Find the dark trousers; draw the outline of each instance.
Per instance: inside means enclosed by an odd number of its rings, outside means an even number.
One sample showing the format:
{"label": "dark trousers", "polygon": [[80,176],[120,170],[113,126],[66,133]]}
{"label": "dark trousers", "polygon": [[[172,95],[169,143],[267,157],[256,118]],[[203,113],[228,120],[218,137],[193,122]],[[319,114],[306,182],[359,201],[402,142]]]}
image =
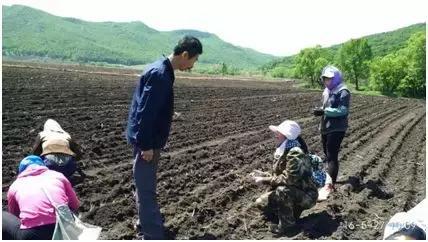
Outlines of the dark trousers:
{"label": "dark trousers", "polygon": [[160,156],[160,150],[154,150],[153,160],[149,161],[143,160],[139,153],[140,153],[139,149],[134,149],[134,164],[133,168],[134,180],[137,192],[136,195],[137,208],[139,217],[140,229],[144,239],[164,239],[164,228],[159,206],[156,199],[157,177],[157,173]]}
{"label": "dark trousers", "polygon": [[6,211],[2,211],[2,239],[5,240],[51,240],[52,238],[55,227],[55,224],[52,224],[35,227],[28,229],[20,229],[21,222],[20,222],[19,218],[12,214]]}
{"label": "dark trousers", "polygon": [[60,154],[54,153],[56,154],[48,154],[43,157],[44,162],[49,169],[52,170],[59,172],[63,174],[68,178],[69,178],[74,174],[77,169],[77,166],[75,158],[73,156],[64,154]]}
{"label": "dark trousers", "polygon": [[340,150],[340,146],[345,134],[345,132],[334,132],[326,134],[322,134],[322,140],[323,150],[326,158],[325,161],[327,164],[328,168],[328,172],[332,179],[333,183],[333,185],[336,181],[338,173],[339,167],[338,155]]}

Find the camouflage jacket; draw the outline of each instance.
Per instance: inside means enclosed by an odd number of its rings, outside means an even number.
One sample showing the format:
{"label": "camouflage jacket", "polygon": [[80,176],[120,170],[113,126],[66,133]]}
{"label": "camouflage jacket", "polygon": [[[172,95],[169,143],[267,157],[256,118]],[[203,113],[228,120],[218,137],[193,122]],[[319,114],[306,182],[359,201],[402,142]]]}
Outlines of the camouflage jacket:
{"label": "camouflage jacket", "polygon": [[289,151],[287,155],[282,157],[274,163],[272,176],[271,183],[272,187],[284,186],[285,185],[290,186],[294,186],[303,190],[313,190],[317,191],[316,185],[312,179],[312,165],[308,155],[304,154],[304,153],[299,147],[294,147]]}

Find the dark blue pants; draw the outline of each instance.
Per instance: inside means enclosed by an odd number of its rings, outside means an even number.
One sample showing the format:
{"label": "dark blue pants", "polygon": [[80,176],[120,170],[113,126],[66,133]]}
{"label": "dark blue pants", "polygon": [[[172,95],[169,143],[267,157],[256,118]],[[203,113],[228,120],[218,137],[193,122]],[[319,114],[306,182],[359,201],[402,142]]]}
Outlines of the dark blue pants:
{"label": "dark blue pants", "polygon": [[141,229],[144,239],[164,239],[164,228],[159,206],[156,198],[157,176],[157,172],[160,155],[160,150],[154,150],[153,161],[146,161],[142,159],[139,154],[139,150],[135,148],[134,153],[134,167],[133,165],[134,180],[137,192],[136,197],[137,203],[137,207]]}
{"label": "dark blue pants", "polygon": [[74,174],[77,169],[77,166],[75,158],[73,156],[64,154],[60,154],[54,153],[56,154],[48,154],[43,157],[44,162],[49,169],[52,170],[59,172],[63,174],[68,178],[69,178]]}

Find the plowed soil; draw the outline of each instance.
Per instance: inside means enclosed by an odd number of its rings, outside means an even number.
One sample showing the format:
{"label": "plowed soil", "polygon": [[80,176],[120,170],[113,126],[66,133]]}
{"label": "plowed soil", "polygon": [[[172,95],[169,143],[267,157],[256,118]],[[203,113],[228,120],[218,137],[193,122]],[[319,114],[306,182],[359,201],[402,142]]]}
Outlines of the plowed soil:
{"label": "plowed soil", "polygon": [[[275,82],[213,78],[180,77],[175,81],[175,111],[182,115],[174,121],[168,146],[162,155],[158,177],[158,197],[169,239],[277,239],[268,229],[272,222],[251,205],[266,188],[255,186],[245,176],[254,169],[270,169],[275,143],[268,126],[289,119],[298,120],[310,150],[323,156],[318,129],[319,120],[311,115],[311,110],[320,100],[322,91],[306,91],[293,88],[293,82],[279,81]],[[15,66],[3,65],[2,130],[2,209],[7,207],[6,194],[8,187],[15,178],[17,164],[29,152],[35,137],[48,117],[55,119],[82,145],[85,154],[81,164],[87,177],[74,176],[73,182],[81,202],[80,214],[83,220],[103,227],[102,239],[135,239],[133,223],[137,219],[133,191],[131,146],[127,145],[124,136],[129,103],[137,78],[134,71],[97,70],[85,67],[80,71],[70,71],[79,67]],[[341,148],[338,191],[327,201],[319,203],[312,209],[304,211],[298,223],[300,230],[289,238],[302,239],[381,239],[383,226],[394,213],[410,209],[425,197],[426,141],[426,107],[424,101],[408,99],[353,95],[349,128]]]}

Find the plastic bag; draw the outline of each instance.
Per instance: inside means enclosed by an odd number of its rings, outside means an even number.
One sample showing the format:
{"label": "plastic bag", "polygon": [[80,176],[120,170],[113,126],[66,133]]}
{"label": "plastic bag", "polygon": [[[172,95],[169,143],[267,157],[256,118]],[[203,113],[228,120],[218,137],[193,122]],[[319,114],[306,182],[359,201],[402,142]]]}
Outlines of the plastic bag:
{"label": "plastic bag", "polygon": [[53,240],[96,240],[100,235],[102,228],[100,227],[82,222],[78,217],[73,214],[67,205],[61,205],[56,208],[56,215],[57,221],[53,235]]}
{"label": "plastic bag", "polygon": [[100,235],[102,228],[98,226],[93,225],[82,222],[70,209],[67,204],[59,205],[55,204],[46,189],[42,188],[43,191],[55,209],[56,215],[56,223],[53,235],[52,240],[97,240]]}

